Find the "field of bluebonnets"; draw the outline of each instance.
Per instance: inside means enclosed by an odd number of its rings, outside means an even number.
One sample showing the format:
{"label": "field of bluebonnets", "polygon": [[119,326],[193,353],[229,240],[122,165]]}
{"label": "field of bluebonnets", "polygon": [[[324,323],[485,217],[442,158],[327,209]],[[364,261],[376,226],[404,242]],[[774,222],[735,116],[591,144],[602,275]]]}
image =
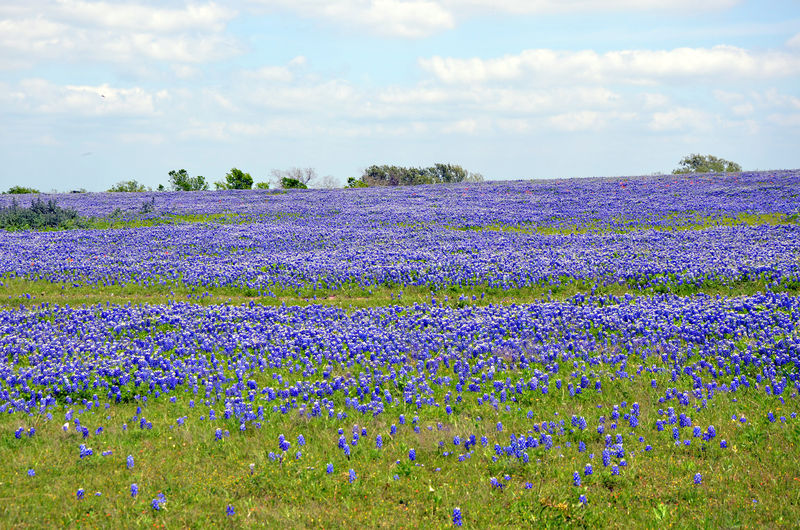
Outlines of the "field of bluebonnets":
{"label": "field of bluebonnets", "polygon": [[733,174],[514,182],[328,191],[241,191],[63,195],[56,200],[93,221],[91,230],[0,232],[0,517],[3,526],[32,527],[63,525],[127,526],[420,527],[564,526],[796,526],[800,516],[800,331],[800,170]]}

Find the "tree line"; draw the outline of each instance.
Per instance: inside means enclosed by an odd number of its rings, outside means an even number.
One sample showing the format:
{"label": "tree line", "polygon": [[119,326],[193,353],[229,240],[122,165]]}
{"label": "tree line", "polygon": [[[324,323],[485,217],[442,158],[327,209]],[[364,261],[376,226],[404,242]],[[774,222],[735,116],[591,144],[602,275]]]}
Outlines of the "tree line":
{"label": "tree line", "polygon": [[[470,182],[481,182],[485,180],[481,174],[468,171],[459,165],[446,163],[437,163],[429,167],[407,167],[391,165],[372,165],[365,169],[359,177],[349,177],[345,188],[400,186]],[[337,187],[335,180],[330,175],[320,178],[314,168],[293,168],[286,170],[271,170],[272,182],[279,189],[306,189],[314,183],[328,189]],[[672,174],[737,172],[743,170],[739,164],[711,155],[690,154],[681,159],[679,167],[673,170]],[[157,187],[157,191],[195,191],[210,190],[210,185],[202,175],[190,176],[186,169],[168,171],[168,188],[162,184]],[[216,190],[252,189],[270,189],[271,183],[267,181],[255,182],[251,174],[234,167],[225,175],[224,179],[213,183]],[[106,190],[110,192],[144,192],[153,190],[134,180],[123,180]],[[37,189],[21,186],[14,186],[4,193],[13,194],[40,193]],[[71,191],[71,193],[83,193],[85,189]]]}

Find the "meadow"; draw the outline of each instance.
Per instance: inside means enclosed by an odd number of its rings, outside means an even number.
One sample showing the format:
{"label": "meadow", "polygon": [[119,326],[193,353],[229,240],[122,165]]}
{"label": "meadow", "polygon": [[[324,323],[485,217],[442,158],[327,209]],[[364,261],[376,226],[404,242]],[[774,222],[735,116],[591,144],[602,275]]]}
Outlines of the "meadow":
{"label": "meadow", "polygon": [[800,514],[800,170],[747,173],[509,182],[342,190],[115,193],[54,196],[90,221],[91,229],[0,232],[0,523],[7,527],[91,526],[336,528],[501,527],[797,527]]}

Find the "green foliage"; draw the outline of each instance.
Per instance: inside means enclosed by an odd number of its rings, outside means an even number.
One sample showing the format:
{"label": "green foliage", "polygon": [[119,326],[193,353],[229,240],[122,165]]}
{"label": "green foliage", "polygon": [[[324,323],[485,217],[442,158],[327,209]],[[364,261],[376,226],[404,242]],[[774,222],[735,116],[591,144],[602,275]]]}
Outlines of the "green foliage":
{"label": "green foliage", "polygon": [[345,188],[365,188],[369,186],[361,178],[357,179],[354,177],[349,177]]}
{"label": "green foliage", "polygon": [[254,184],[256,189],[265,190],[269,189],[270,185],[268,182],[259,182]]}
{"label": "green foliage", "polygon": [[711,172],[715,173],[728,172],[735,172],[742,171],[742,167],[738,164],[712,155],[691,154],[681,159],[679,168],[673,170],[673,174],[702,173],[706,173]]}
{"label": "green foliage", "polygon": [[37,194],[41,192],[36,189],[20,186],[14,186],[4,193],[11,194]]}
{"label": "green foliage", "polygon": [[283,189],[307,189],[308,187],[306,184],[297,179],[289,177],[283,177],[280,182]]}
{"label": "green foliage", "polygon": [[[362,175],[359,180],[349,179],[347,187],[380,186],[394,186],[467,182],[481,182],[485,179],[479,173],[470,173],[459,165],[438,163],[431,167],[422,168],[381,165],[383,166],[374,165],[367,168]],[[363,184],[357,184],[360,180]]]}
{"label": "green foliage", "polygon": [[215,185],[216,189],[251,189],[253,185],[253,177],[248,173],[246,173],[239,169],[234,167],[226,175],[225,182],[216,182]]}
{"label": "green foliage", "polygon": [[139,183],[135,180],[129,180],[127,181],[121,181],[116,184],[109,189],[108,188],[108,192],[144,192],[148,190],[144,185]]}
{"label": "green foliage", "polygon": [[33,200],[29,208],[20,207],[15,199],[9,207],[0,208],[0,229],[12,231],[31,229],[66,229],[82,227],[86,225],[85,221],[79,217],[75,210],[61,208],[51,199],[47,201],[38,198]]}
{"label": "green foliage", "polygon": [[317,180],[318,176],[315,169],[310,167],[302,168],[295,167],[285,170],[279,170],[273,169],[271,173],[274,180],[278,185],[282,185],[284,179],[296,180],[305,185],[302,189],[308,188],[312,181]]}
{"label": "green foliage", "polygon": [[193,191],[208,190],[209,187],[203,176],[190,177],[188,173],[184,168],[179,170],[173,170],[169,172],[169,182],[173,189],[177,191]]}

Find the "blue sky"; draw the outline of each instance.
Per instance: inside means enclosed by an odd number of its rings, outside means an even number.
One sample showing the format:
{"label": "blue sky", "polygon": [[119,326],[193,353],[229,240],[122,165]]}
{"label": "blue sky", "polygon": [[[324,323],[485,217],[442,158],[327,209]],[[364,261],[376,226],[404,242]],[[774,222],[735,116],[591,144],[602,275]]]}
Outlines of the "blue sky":
{"label": "blue sky", "polygon": [[799,1],[667,0],[260,0],[228,2],[41,0],[0,4],[0,190],[19,184],[46,190],[103,190],[122,180],[134,179],[153,187],[167,182],[168,171],[183,168],[217,182],[233,166],[249,172],[258,180],[269,180],[271,170],[306,166],[340,184],[372,164],[425,165],[451,161],[491,179],[632,175],[671,171],[685,154],[699,152],[736,160],[746,169],[800,168],[800,5]]}

